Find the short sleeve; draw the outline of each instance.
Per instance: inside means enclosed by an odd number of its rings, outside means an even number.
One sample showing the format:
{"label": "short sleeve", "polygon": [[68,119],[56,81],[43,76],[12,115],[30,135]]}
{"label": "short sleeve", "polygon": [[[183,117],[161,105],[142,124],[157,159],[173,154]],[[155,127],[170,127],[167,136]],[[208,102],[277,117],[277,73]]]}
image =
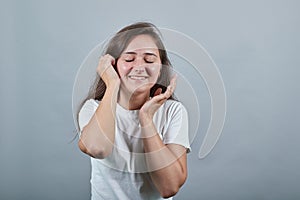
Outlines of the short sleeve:
{"label": "short sleeve", "polygon": [[79,113],[78,120],[80,131],[80,135],[82,130],[86,125],[87,125],[94,114],[98,106],[98,103],[93,99],[89,99],[91,100],[87,100],[82,107]]}
{"label": "short sleeve", "polygon": [[187,150],[187,152],[190,152],[191,148],[190,149],[188,122],[188,116],[187,112],[185,108],[180,102],[174,101],[169,101],[171,102],[169,106],[167,106],[167,114],[166,112],[167,117],[166,124],[166,129],[164,132],[163,137],[163,141],[165,144],[169,144],[173,143],[174,144],[178,144],[184,146]]}

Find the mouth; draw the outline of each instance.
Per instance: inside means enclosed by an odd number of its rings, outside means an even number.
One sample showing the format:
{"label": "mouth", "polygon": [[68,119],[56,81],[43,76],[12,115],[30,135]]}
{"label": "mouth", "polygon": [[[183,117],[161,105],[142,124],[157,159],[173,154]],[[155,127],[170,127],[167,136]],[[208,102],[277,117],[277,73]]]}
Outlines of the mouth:
{"label": "mouth", "polygon": [[148,76],[134,75],[129,75],[128,77],[133,80],[145,80],[149,77]]}

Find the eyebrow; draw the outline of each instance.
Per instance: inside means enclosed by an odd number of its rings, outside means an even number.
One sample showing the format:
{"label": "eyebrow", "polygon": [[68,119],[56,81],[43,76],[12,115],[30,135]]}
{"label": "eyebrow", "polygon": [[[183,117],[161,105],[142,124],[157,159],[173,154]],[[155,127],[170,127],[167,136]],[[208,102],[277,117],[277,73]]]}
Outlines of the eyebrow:
{"label": "eyebrow", "polygon": [[[143,54],[146,55],[158,57],[157,56],[155,53],[147,52]],[[132,54],[136,55],[138,53],[134,52],[128,51],[130,52],[126,52],[123,54],[131,54],[132,56]]]}

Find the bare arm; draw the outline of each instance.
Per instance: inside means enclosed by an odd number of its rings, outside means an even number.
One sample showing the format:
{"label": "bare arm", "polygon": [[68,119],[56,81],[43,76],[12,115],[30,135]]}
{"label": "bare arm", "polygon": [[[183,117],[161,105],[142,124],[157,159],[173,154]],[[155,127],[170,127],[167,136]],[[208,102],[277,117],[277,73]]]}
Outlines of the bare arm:
{"label": "bare arm", "polygon": [[109,55],[104,55],[106,56],[101,57],[97,70],[98,73],[104,81],[106,85],[106,90],[102,100],[95,113],[87,125],[83,129],[78,144],[79,148],[85,153],[93,157],[101,159],[107,157],[111,152],[113,147],[115,135],[115,119],[117,98],[119,89],[120,81],[118,76],[112,66],[114,62],[114,58]]}
{"label": "bare arm", "polygon": [[165,198],[173,196],[176,194],[185,181],[187,176],[186,155],[186,148],[180,145],[174,144],[165,145],[162,141],[158,134],[155,126],[153,122],[153,115],[157,110],[172,94],[175,88],[176,76],[172,80],[165,93],[162,94],[161,88],[157,90],[154,97],[143,105],[139,113],[139,117],[142,128],[143,140],[144,146],[144,150],[146,154],[146,160],[148,169],[149,169],[151,178],[158,191],[160,192],[161,196]]}
{"label": "bare arm", "polygon": [[[157,133],[154,136],[143,139],[144,144],[144,148],[146,155],[146,160],[148,168],[151,172],[150,173],[151,178],[158,191],[160,192],[161,196],[165,198],[173,196],[178,192],[180,188],[184,183],[187,177],[186,151],[185,147],[175,144],[164,145],[162,141]],[[144,130],[144,134],[152,135],[155,130],[154,124],[152,127],[148,127]]]}

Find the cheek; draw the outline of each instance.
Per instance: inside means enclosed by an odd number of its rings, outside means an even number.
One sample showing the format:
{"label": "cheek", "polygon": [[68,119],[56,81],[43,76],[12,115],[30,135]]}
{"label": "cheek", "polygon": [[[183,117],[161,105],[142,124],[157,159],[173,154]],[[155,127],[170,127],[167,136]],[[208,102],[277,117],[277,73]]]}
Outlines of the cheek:
{"label": "cheek", "polygon": [[148,73],[152,76],[157,78],[159,75],[161,66],[159,65],[152,65],[154,66],[149,66],[148,69]]}
{"label": "cheek", "polygon": [[122,77],[126,75],[130,72],[131,67],[129,63],[121,63],[121,62],[117,64],[117,68],[120,76]]}

